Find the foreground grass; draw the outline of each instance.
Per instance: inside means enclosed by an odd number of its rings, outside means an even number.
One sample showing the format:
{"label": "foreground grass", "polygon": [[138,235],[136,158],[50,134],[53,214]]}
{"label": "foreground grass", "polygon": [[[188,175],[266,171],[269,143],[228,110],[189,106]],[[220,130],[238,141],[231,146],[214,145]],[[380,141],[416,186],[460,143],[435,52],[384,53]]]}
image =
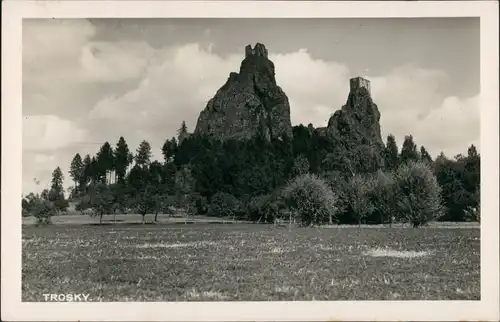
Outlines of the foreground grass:
{"label": "foreground grass", "polygon": [[43,293],[88,293],[92,301],[139,301],[306,300],[480,300],[480,250],[479,229],[444,229],[434,228],[412,229],[382,228],[378,229],[278,228],[266,225],[228,225],[206,224],[176,225],[133,225],[124,224],[107,226],[57,225],[46,227],[23,226],[23,264],[22,277],[23,301],[43,301]]}

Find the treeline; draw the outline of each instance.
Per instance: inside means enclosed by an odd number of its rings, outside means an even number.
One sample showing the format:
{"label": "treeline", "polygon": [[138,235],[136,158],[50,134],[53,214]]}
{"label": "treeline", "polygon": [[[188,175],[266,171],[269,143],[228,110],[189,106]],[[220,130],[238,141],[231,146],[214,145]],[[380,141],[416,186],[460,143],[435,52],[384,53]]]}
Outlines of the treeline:
{"label": "treeline", "polygon": [[[69,199],[78,201],[78,210],[92,209],[90,214],[98,216],[118,212],[124,213],[157,214],[183,209],[189,214],[200,214],[219,217],[225,216],[256,221],[273,221],[279,217],[290,217],[292,213],[299,213],[299,222],[318,223],[314,220],[301,218],[306,208],[314,209],[316,215],[306,215],[326,223],[389,223],[395,221],[409,221],[418,226],[428,220],[459,221],[477,220],[479,205],[480,173],[480,156],[473,145],[468,148],[467,155],[457,155],[452,160],[441,154],[434,161],[424,147],[418,148],[411,135],[405,137],[402,147],[399,152],[394,136],[389,135],[385,147],[380,148],[325,136],[311,126],[298,125],[293,128],[293,137],[269,141],[262,136],[246,141],[231,140],[221,141],[189,134],[184,122],[176,137],[167,139],[162,147],[163,162],[151,161],[151,145],[144,140],[134,154],[130,151],[124,138],[120,138],[114,148],[106,141],[95,156],[76,154],[70,166],[70,176],[74,183]],[[417,211],[414,205],[421,207],[427,204],[429,209]],[[317,216],[322,210],[329,209],[326,216]],[[311,204],[299,211],[304,200]],[[423,217],[413,221],[408,214],[416,211],[413,218]],[[329,195],[333,198],[327,200],[318,195]],[[59,210],[65,206],[59,202]],[[325,203],[317,207],[316,202]],[[26,199],[23,204],[30,204]]]}

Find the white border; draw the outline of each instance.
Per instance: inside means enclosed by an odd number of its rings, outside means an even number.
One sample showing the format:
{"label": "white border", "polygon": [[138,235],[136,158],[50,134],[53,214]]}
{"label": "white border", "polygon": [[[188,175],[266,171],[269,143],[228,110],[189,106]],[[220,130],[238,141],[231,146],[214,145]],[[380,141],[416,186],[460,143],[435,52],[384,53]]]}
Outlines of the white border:
{"label": "white border", "polygon": [[[71,320],[118,321],[202,321],[235,321],[242,320],[263,321],[306,320],[310,321],[339,320],[408,320],[417,321],[432,320],[436,321],[455,320],[499,320],[499,258],[498,229],[499,225],[498,182],[499,175],[498,100],[499,79],[498,50],[498,3],[494,1],[416,2],[359,2],[309,2],[295,1],[285,2],[243,1],[239,2],[151,1],[38,1],[2,1],[2,125],[1,254],[1,306],[2,320],[15,321],[67,321]],[[458,16],[477,16],[481,18],[481,99],[482,209],[483,213],[481,227],[481,301],[411,301],[287,302],[137,303],[21,303],[21,211],[19,199],[21,192],[22,146],[21,113],[22,18],[26,18],[149,17],[322,17],[453,17]]]}

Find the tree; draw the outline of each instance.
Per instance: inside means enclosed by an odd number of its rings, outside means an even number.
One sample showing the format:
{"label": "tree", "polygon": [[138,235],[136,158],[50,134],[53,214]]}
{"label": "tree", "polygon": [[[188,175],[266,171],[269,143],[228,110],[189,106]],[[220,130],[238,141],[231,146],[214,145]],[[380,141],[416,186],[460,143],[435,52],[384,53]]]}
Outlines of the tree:
{"label": "tree", "polygon": [[437,180],[432,171],[426,163],[410,161],[402,165],[394,172],[395,188],[395,194],[398,201],[395,208],[399,215],[405,219],[414,227],[418,227],[441,216],[442,212],[442,208],[440,196],[441,190]]}
{"label": "tree", "polygon": [[92,168],[91,170],[92,164],[92,160],[89,154],[87,154],[83,159],[83,171],[81,179],[80,186],[81,188],[85,187],[86,188],[92,177]]}
{"label": "tree", "polygon": [[91,183],[95,185],[96,184],[101,182],[100,179],[100,172],[98,162],[95,156],[94,155],[91,159],[91,162],[89,168],[89,172],[91,180]]}
{"label": "tree", "polygon": [[372,176],[366,175],[356,175],[351,177],[349,181],[348,194],[348,202],[351,209],[360,227],[363,219],[372,214],[375,210],[375,205],[372,199],[370,198],[374,188],[374,181]]}
{"label": "tree", "polygon": [[105,184],[110,182],[107,177],[107,175],[110,171],[114,170],[114,165],[115,163],[113,150],[109,142],[105,142],[98,152],[96,160],[97,160],[97,167],[98,181]]}
{"label": "tree", "polygon": [[479,192],[480,188],[480,157],[475,146],[471,145],[468,149],[468,154],[464,161],[464,170],[462,180],[464,184],[465,189],[473,196],[472,198],[473,202],[472,207],[478,207],[480,202],[480,196]]}
{"label": "tree", "polygon": [[59,166],[53,171],[52,175],[51,184],[51,188],[56,190],[59,191],[63,191],[63,186],[64,176]]}
{"label": "tree", "polygon": [[114,211],[115,197],[110,189],[106,184],[99,183],[92,187],[87,197],[89,199],[85,201],[89,207],[93,209],[90,215],[93,217],[98,215],[100,224],[102,224],[103,215],[108,214],[112,214]]}
{"label": "tree", "polygon": [[72,179],[77,190],[81,187],[78,186],[81,184],[83,175],[84,167],[83,161],[79,153],[77,153],[72,160],[70,167],[70,171],[69,172]]}
{"label": "tree", "polygon": [[36,219],[37,226],[38,225],[46,225],[51,224],[51,218],[55,212],[55,208],[53,204],[49,201],[41,198],[36,198],[33,203],[32,206],[31,210]]}
{"label": "tree", "polygon": [[434,163],[434,171],[438,182],[442,190],[442,199],[445,207],[444,214],[439,220],[448,221],[465,221],[469,220],[467,212],[469,208],[477,208],[480,202],[479,197],[479,158],[469,156],[465,157],[461,156],[455,159],[448,159],[442,152],[436,159]]}
{"label": "tree", "polygon": [[224,217],[222,218],[230,217],[234,220],[236,215],[242,212],[243,210],[241,202],[235,197],[232,195],[224,192],[220,192],[211,197],[208,213],[212,216],[217,217]]}
{"label": "tree", "polygon": [[295,158],[293,165],[292,171],[292,175],[293,177],[298,176],[305,174],[309,172],[309,162],[307,158],[302,155],[300,155]]}
{"label": "tree", "polygon": [[272,201],[272,198],[270,194],[260,195],[252,197],[248,203],[247,208],[248,216],[251,221],[256,221],[260,223],[262,219],[265,222],[272,222],[274,219],[274,215],[273,217],[269,210],[269,205]]}
{"label": "tree", "polygon": [[306,226],[321,224],[327,222],[332,223],[336,213],[336,205],[337,198],[325,181],[313,174],[304,174],[293,179],[285,186],[282,193],[287,205],[298,215],[301,225]]}
{"label": "tree", "polygon": [[22,208],[23,216],[32,216],[35,203],[40,199],[41,199],[40,196],[36,195],[33,193],[29,193],[28,195],[23,198],[22,199]]}
{"label": "tree", "polygon": [[127,144],[124,138],[121,136],[118,141],[114,150],[114,165],[116,173],[117,179],[118,184],[124,184],[127,170],[132,160],[129,159],[130,152]]}
{"label": "tree", "polygon": [[420,151],[420,160],[425,163],[431,166],[432,166],[433,162],[433,160],[431,156],[425,148],[424,146],[421,146]]}
{"label": "tree", "polygon": [[144,140],[140,143],[140,144],[136,152],[135,160],[136,164],[137,165],[144,168],[145,167],[149,166],[152,153],[150,143]]}
{"label": "tree", "polygon": [[389,171],[391,171],[397,168],[399,164],[399,154],[398,149],[395,138],[392,134],[388,134],[387,141],[384,153],[384,161],[385,169]]}
{"label": "tree", "polygon": [[187,200],[187,215],[191,215],[194,221],[195,214],[196,215],[205,214],[207,210],[207,201],[205,197],[201,196],[201,194],[197,193],[192,193],[188,195]]}
{"label": "tree", "polygon": [[325,172],[330,171],[339,171],[348,174],[349,176],[353,176],[357,174],[369,173],[373,173],[382,167],[383,159],[377,150],[372,145],[361,144],[352,149],[347,149],[342,146],[336,146],[334,152],[328,153],[323,161],[323,169]]}
{"label": "tree", "polygon": [[183,140],[187,137],[188,133],[187,125],[186,125],[185,121],[182,121],[181,127],[179,128],[177,132],[178,134],[178,139],[179,145],[182,144]]}
{"label": "tree", "polygon": [[[157,198],[156,200],[157,195],[154,190],[155,188],[153,185],[147,184],[145,188],[135,192],[135,209],[142,217],[142,223],[145,224],[145,215],[152,212],[156,209],[157,205]],[[155,220],[157,219],[155,215]]]}
{"label": "tree", "polygon": [[64,178],[62,171],[59,166],[52,172],[51,189],[46,193],[45,198],[50,202],[51,202],[57,211],[65,211],[68,206],[68,202],[65,200],[63,184]]}
{"label": "tree", "polygon": [[373,188],[371,192],[372,202],[375,209],[374,209],[380,217],[380,223],[384,224],[388,219],[391,226],[392,225],[393,217],[395,217],[395,213],[394,210],[396,201],[394,194],[394,178],[392,173],[388,172],[378,171],[373,177]]}
{"label": "tree", "polygon": [[162,153],[164,157],[165,162],[169,162],[173,161],[176,152],[178,147],[177,144],[175,137],[170,138],[172,139],[167,139],[162,147]]}
{"label": "tree", "polygon": [[192,175],[191,168],[188,166],[184,166],[175,174],[175,189],[177,200],[178,206],[185,207],[187,204],[187,196],[193,192],[195,181]]}
{"label": "tree", "polygon": [[411,161],[418,161],[420,158],[418,154],[417,147],[413,139],[413,135],[407,135],[409,136],[405,136],[405,137],[401,151],[400,159],[401,157],[401,162],[404,163]]}

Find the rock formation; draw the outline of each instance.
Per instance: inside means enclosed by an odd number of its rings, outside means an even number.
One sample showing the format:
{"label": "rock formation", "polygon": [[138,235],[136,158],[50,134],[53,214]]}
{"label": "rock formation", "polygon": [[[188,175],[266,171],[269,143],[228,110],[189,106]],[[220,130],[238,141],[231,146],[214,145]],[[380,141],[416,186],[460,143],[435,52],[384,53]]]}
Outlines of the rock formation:
{"label": "rock formation", "polygon": [[290,117],[290,108],[288,98],[281,88],[276,84],[274,63],[268,59],[268,52],[263,44],[257,43],[253,49],[249,44],[245,49],[245,58],[241,64],[239,73],[230,73],[228,80],[216,93],[214,97],[208,102],[206,108],[200,113],[195,130],[195,134],[212,136],[222,140],[231,139],[249,139],[257,135],[264,135],[267,139],[283,137],[283,135],[292,136],[292,129]]}
{"label": "rock formation", "polygon": [[380,126],[380,113],[377,106],[372,100],[370,90],[370,82],[363,78],[357,77],[350,80],[350,90],[346,104],[339,110],[337,110],[329,120],[327,127],[319,130],[323,133],[336,139],[335,141],[340,142],[348,149],[354,149],[361,145],[367,145],[379,151],[383,148],[384,144],[381,137]]}

